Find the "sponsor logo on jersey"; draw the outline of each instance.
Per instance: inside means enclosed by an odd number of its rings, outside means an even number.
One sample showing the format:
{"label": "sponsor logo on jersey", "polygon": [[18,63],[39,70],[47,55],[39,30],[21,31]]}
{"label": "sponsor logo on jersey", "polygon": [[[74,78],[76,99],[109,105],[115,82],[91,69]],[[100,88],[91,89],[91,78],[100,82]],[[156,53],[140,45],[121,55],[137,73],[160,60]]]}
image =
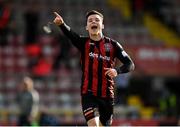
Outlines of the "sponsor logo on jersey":
{"label": "sponsor logo on jersey", "polygon": [[104,59],[102,60],[110,61],[110,57],[106,56],[102,56],[101,54],[97,54],[97,53],[90,52],[89,55],[91,58]]}

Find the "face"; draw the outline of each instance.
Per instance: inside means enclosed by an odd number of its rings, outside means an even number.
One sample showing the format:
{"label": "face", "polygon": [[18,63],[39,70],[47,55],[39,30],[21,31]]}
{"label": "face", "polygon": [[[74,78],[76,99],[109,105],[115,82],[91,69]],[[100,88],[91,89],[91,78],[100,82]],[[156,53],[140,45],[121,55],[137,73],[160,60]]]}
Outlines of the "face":
{"label": "face", "polygon": [[87,24],[86,29],[89,33],[89,34],[93,35],[97,35],[102,33],[102,29],[104,29],[104,26],[102,17],[98,16],[100,15],[94,14],[92,15],[90,15],[87,20]]}
{"label": "face", "polygon": [[23,80],[23,85],[25,90],[31,90],[33,87],[33,82],[31,78],[27,77],[26,76]]}

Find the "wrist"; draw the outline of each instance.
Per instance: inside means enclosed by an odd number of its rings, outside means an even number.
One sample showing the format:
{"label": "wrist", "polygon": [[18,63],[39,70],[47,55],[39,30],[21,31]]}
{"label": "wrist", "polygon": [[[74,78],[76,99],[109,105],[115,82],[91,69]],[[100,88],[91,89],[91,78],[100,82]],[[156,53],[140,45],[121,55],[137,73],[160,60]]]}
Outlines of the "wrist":
{"label": "wrist", "polygon": [[64,24],[64,22],[60,22],[62,23],[56,23],[57,26],[60,26]]}
{"label": "wrist", "polygon": [[117,74],[120,74],[120,70],[119,67],[117,67],[113,68],[116,70]]}
{"label": "wrist", "polygon": [[112,68],[113,73],[114,71],[114,73],[115,78],[118,74],[117,70],[114,68]]}

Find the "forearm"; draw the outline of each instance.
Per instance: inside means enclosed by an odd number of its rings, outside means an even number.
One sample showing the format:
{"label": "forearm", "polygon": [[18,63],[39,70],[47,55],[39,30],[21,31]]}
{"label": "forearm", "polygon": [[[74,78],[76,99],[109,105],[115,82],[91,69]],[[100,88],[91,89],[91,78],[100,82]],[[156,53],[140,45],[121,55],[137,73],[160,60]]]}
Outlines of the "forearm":
{"label": "forearm", "polygon": [[59,26],[59,27],[65,35],[71,38],[71,31],[69,30],[71,30],[69,26],[64,23]]}
{"label": "forearm", "polygon": [[125,73],[129,72],[134,70],[135,66],[133,62],[131,62],[129,63],[123,64],[122,66],[118,67],[115,68],[118,74]]}
{"label": "forearm", "polygon": [[126,51],[122,51],[120,54],[119,52],[120,56],[119,54],[119,59],[122,63],[124,65],[119,66],[115,68],[118,74],[125,73],[129,72],[134,70],[135,66],[134,63],[130,57],[125,53],[127,55],[123,55],[123,53],[121,53]]}
{"label": "forearm", "polygon": [[83,48],[82,47],[81,40],[81,38],[78,34],[71,30],[69,26],[64,23],[63,24],[59,26],[62,31],[71,41],[73,45],[79,49]]}
{"label": "forearm", "polygon": [[78,39],[79,39],[80,36],[73,31],[72,31],[70,27],[64,23],[63,24],[59,26],[62,31],[70,40],[74,41]]}

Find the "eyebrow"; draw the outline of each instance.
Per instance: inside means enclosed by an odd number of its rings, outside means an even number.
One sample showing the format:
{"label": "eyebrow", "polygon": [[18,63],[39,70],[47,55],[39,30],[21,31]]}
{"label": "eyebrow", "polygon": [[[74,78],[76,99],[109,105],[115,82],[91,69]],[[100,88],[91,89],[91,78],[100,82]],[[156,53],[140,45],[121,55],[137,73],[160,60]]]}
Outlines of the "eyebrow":
{"label": "eyebrow", "polygon": [[88,18],[88,20],[95,19],[101,19],[97,17],[91,17],[93,18]]}

